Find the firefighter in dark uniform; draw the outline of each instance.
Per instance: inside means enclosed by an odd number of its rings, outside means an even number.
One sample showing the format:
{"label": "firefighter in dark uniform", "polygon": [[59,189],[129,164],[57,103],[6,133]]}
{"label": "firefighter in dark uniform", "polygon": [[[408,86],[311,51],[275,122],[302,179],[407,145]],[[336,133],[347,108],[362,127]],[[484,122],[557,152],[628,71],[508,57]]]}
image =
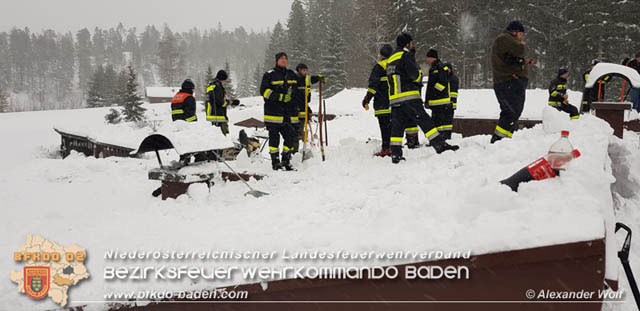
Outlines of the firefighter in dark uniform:
{"label": "firefighter in dark uniform", "polygon": [[457,105],[459,93],[459,79],[455,72],[453,65],[450,63],[445,63],[445,66],[449,68],[449,84],[450,96],[452,104],[452,105],[454,112],[457,108]]}
{"label": "firefighter in dark uniform", "polygon": [[[281,52],[276,55],[276,66],[264,74],[261,82],[260,91],[265,101],[264,108],[264,121],[269,133],[269,148],[272,161],[272,168],[275,170],[283,169],[288,170],[293,170],[290,161],[295,141],[297,137],[295,130],[292,123],[300,122],[298,116],[293,116],[297,110],[293,101],[293,93],[297,91],[297,76],[293,71],[286,68],[289,59],[285,53]],[[280,161],[279,152],[280,136],[284,138],[282,156],[282,162]]]}
{"label": "firefighter in dark uniform", "polygon": [[[294,97],[293,99],[296,109],[294,113],[298,118],[298,122],[293,123],[296,130],[296,140],[294,144],[293,153],[299,152],[299,141],[304,139],[305,130],[304,125],[307,111],[309,115],[308,121],[311,121],[312,111],[310,106],[312,89],[312,85],[322,81],[327,84],[327,78],[321,74],[312,76],[308,76],[308,66],[302,62],[296,66],[297,84],[297,92],[294,92]],[[307,110],[305,110],[305,89],[307,94],[306,93]]]}
{"label": "firefighter in dark uniform", "polygon": [[209,85],[206,90],[207,97],[206,106],[206,119],[212,123],[212,125],[220,127],[222,132],[226,136],[229,132],[229,120],[227,114],[227,107],[231,104],[235,106],[239,104],[239,100],[233,100],[233,104],[226,96],[226,92],[224,86],[227,82],[228,78],[228,74],[224,70],[220,70],[216,75],[216,77]]}
{"label": "firefighter in dark uniform", "polygon": [[[591,89],[586,89],[583,93],[583,97],[581,110],[584,112],[588,112],[590,109],[590,103],[603,100],[605,97],[606,84],[611,80],[611,76],[607,75],[597,81]],[[592,65],[587,68],[583,75],[585,83],[586,83],[593,68],[599,63],[599,60],[593,60]]]}
{"label": "firefighter in dark uniform", "polygon": [[526,91],[529,79],[528,78],[529,67],[534,64],[535,60],[534,58],[525,59],[527,52],[527,47],[523,39],[525,29],[521,22],[517,21],[512,21],[502,33],[497,37],[492,46],[491,53],[491,59],[493,75],[494,91],[498,100],[501,111],[497,126],[491,139],[491,144],[504,138],[512,138],[516,123],[520,117],[523,110],[526,97]]}
{"label": "firefighter in dark uniform", "polygon": [[191,79],[186,79],[182,84],[181,88],[177,94],[173,98],[171,102],[171,112],[173,121],[182,120],[189,122],[193,122],[197,121],[196,110],[196,101],[193,95],[193,93],[195,86]]}
{"label": "firefighter in dark uniform", "polygon": [[414,53],[412,51],[414,45],[412,37],[408,33],[403,33],[396,38],[397,48],[392,55],[387,61],[387,75],[389,86],[389,100],[392,111],[392,130],[390,142],[392,153],[392,163],[398,163],[404,159],[402,155],[402,147],[403,133],[405,130],[405,125],[412,121],[416,123],[423,131],[431,146],[435,149],[437,153],[441,153],[447,150],[456,150],[460,147],[449,145],[439,133],[434,123],[423,107],[420,91],[422,84],[422,76],[420,68],[416,62]]}
{"label": "firefighter in dark uniform", "polygon": [[368,110],[371,99],[374,99],[374,114],[378,121],[381,134],[382,144],[381,150],[374,155],[383,157],[391,155],[390,143],[391,131],[391,110],[389,104],[389,100],[388,79],[386,74],[387,60],[393,52],[393,46],[386,44],[380,49],[379,56],[379,61],[374,66],[371,72],[368,83],[368,91],[362,102],[363,109]]}
{"label": "firefighter in dark uniform", "polygon": [[550,93],[548,104],[553,107],[560,111],[568,112],[571,119],[578,119],[580,115],[578,109],[574,106],[568,103],[567,85],[567,81],[569,74],[567,69],[561,68],[558,73],[558,75],[555,79],[551,81],[549,88],[549,95]]}
{"label": "firefighter in dark uniform", "polygon": [[425,98],[425,102],[427,106],[432,112],[431,116],[440,134],[446,139],[450,139],[453,126],[453,107],[450,96],[449,75],[449,67],[445,65],[439,60],[437,50],[430,49],[427,54],[427,62],[431,65],[429,73]]}

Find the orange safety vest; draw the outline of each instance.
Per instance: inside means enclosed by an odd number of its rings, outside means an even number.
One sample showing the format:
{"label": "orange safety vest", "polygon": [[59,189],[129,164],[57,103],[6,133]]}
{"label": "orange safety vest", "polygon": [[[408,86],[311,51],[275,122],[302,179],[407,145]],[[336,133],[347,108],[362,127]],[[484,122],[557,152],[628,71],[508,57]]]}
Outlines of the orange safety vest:
{"label": "orange safety vest", "polygon": [[[184,107],[184,103],[186,99],[192,96],[191,94],[183,92],[178,92],[173,98],[171,102],[171,112],[173,121],[179,120],[183,120],[187,122],[193,122],[198,120],[196,114],[190,115],[185,114]],[[195,109],[192,110],[195,112]]]}

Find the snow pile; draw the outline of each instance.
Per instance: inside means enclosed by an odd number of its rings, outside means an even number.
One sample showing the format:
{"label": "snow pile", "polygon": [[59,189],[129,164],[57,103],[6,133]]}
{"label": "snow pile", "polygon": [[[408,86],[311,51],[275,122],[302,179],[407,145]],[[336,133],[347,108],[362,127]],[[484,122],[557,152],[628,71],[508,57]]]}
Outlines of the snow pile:
{"label": "snow pile", "polygon": [[[542,126],[516,132],[513,140],[489,144],[489,135],[455,139],[463,149],[438,155],[429,147],[406,151],[407,162],[393,166],[389,159],[370,156],[379,148],[377,123],[371,112],[364,111],[359,103],[364,90],[347,90],[327,100],[327,111],[339,116],[329,123],[329,145],[326,149],[327,161],[323,163],[318,155],[302,164],[299,154],[293,160],[297,172],[271,172],[269,160],[250,159],[241,153],[241,160],[231,165],[255,172],[268,172],[269,176],[260,182],[251,180],[252,187],[272,194],[258,199],[242,196],[247,190],[243,183],[225,183],[218,179],[212,189],[195,186],[179,199],[163,201],[150,196],[159,183],[147,179],[148,170],[158,166],[154,158],[88,158],[75,153],[63,160],[42,157],[36,146],[50,147],[60,141],[50,128],[53,122],[63,126],[101,124],[105,110],[12,114],[0,115],[0,139],[15,146],[15,154],[5,154],[0,179],[0,197],[9,220],[3,227],[4,239],[0,240],[0,264],[9,269],[19,269],[10,256],[29,234],[38,234],[62,244],[75,243],[88,250],[87,268],[93,277],[71,290],[70,301],[101,301],[106,291],[185,290],[220,286],[228,283],[217,281],[136,282],[126,281],[106,282],[101,275],[106,265],[127,266],[126,262],[104,260],[104,253],[109,250],[211,251],[215,250],[268,251],[447,251],[472,250],[473,254],[479,254],[604,238],[604,222],[613,206],[609,187],[614,181],[609,165],[607,151],[612,130],[604,121],[589,115],[567,124],[571,141],[584,155],[570,164],[567,171],[555,179],[524,184],[517,194],[498,182],[546,153],[558,135],[546,133]],[[37,304],[17,293],[14,284],[5,281],[0,287],[0,308],[45,310],[56,308],[50,301]],[[490,99],[486,90],[464,91],[468,99],[461,103],[461,113],[470,107],[489,116],[496,97]],[[244,108],[229,110],[232,123],[251,117],[260,119],[262,108],[260,97],[243,100]],[[152,113],[169,116],[168,104],[146,105]],[[547,99],[537,94],[538,107],[537,116],[541,117]],[[259,265],[284,265],[281,259]],[[397,263],[363,261],[368,265]],[[241,129],[231,126],[232,138]],[[253,261],[233,265],[257,265]]]}
{"label": "snow pile", "polygon": [[593,68],[586,83],[586,87],[592,88],[599,78],[605,75],[612,74],[620,74],[625,76],[629,79],[631,83],[634,88],[640,88],[640,74],[633,68],[618,64],[610,63],[599,63],[593,67]]}
{"label": "snow pile", "polygon": [[[634,234],[631,245],[631,252],[629,260],[632,268],[637,277],[640,270],[640,249],[637,232],[640,232],[640,194],[637,192],[640,187],[640,136],[635,132],[625,131],[623,140],[612,138],[609,152],[613,165],[613,173],[616,178],[616,182],[612,186],[612,190],[614,195],[616,218],[618,222],[622,222],[630,227]],[[624,290],[626,300],[624,304],[605,304],[603,310],[608,311],[633,311],[637,310],[628,281],[624,273],[623,269],[620,269],[620,287]],[[616,248],[620,249],[625,237],[621,232],[617,237],[618,242]],[[616,263],[619,264],[619,260],[616,257]]]}

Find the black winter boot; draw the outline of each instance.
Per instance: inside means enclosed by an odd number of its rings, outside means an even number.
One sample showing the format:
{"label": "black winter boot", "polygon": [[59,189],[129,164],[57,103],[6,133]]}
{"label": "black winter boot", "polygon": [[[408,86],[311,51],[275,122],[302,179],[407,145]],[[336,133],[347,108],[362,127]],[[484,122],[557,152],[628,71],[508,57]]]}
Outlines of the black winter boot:
{"label": "black winter boot", "polygon": [[492,144],[502,139],[503,138],[497,135],[493,134],[493,135],[490,142]]}
{"label": "black winter boot", "polygon": [[280,170],[282,167],[282,165],[279,158],[279,154],[277,153],[271,153],[272,167],[273,170]]}
{"label": "black winter boot", "polygon": [[435,150],[438,154],[440,154],[444,152],[449,150],[456,151],[460,148],[456,145],[449,145],[444,138],[445,137],[438,136],[440,137],[437,137],[431,141],[431,145]]}
{"label": "black winter boot", "polygon": [[406,143],[408,148],[411,149],[416,149],[420,147],[419,138],[417,133],[413,134],[407,134],[406,137],[407,143]]}
{"label": "black winter boot", "polygon": [[402,161],[403,161],[407,160],[402,156],[399,156],[396,155],[392,156],[392,162],[393,164],[397,164]]}
{"label": "black winter boot", "polygon": [[290,161],[291,157],[291,152],[283,152],[282,156],[282,160],[281,167],[288,171],[293,171],[294,169],[291,165]]}

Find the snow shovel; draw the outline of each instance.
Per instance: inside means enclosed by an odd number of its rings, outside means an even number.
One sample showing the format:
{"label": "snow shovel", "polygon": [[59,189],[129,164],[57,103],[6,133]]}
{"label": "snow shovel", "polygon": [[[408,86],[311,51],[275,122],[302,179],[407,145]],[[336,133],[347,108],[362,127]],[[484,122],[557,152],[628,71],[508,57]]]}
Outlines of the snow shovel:
{"label": "snow shovel", "polygon": [[629,261],[630,246],[632,234],[632,232],[630,228],[622,223],[616,223],[615,233],[617,233],[620,229],[624,229],[627,233],[622,249],[618,252],[618,256],[620,259],[631,288],[636,304],[640,310],[640,292],[631,268]]}
{"label": "snow shovel", "polygon": [[263,196],[269,195],[269,193],[264,192],[257,190],[256,190],[249,185],[230,165],[221,157],[217,158],[223,163],[231,170],[234,175],[239,178],[239,180],[243,182],[250,190],[244,194],[245,196],[250,195],[255,196],[253,197],[259,198]]}
{"label": "snow shovel", "polygon": [[308,112],[309,114],[308,107],[308,89],[306,85],[305,86],[305,111],[304,132],[303,144],[302,157],[302,162],[309,159],[313,157],[313,154],[309,145],[308,138],[308,133],[309,119]]}

